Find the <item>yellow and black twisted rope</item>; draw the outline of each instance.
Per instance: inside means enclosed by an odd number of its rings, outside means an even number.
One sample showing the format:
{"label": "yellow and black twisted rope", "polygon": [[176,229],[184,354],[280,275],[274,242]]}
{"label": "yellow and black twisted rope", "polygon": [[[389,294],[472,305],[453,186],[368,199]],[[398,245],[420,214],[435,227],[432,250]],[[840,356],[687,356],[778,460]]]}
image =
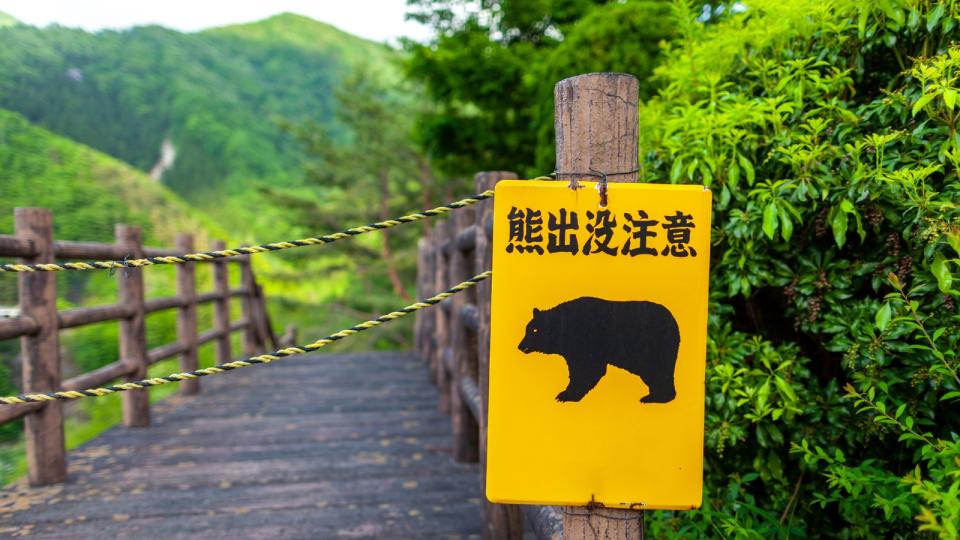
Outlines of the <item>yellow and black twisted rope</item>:
{"label": "yellow and black twisted rope", "polygon": [[35,272],[40,271],[55,272],[59,271],[134,268],[166,264],[178,264],[269,252],[299,247],[329,244],[338,240],[378,230],[391,228],[401,224],[414,222],[430,217],[445,214],[455,209],[465,207],[493,197],[494,191],[488,190],[484,192],[446,205],[409,214],[393,219],[352,228],[322,236],[260,245],[186,254],[178,256],[162,256],[134,259],[103,261],[27,264],[0,264],[0,273],[9,272]]}
{"label": "yellow and black twisted rope", "polygon": [[30,393],[4,397],[0,397],[0,403],[9,405],[27,403],[77,399],[87,397],[97,397],[114,393],[151,387],[197,378],[260,364],[267,364],[286,357],[314,351],[344,338],[375,327],[433,305],[488,278],[493,274],[489,270],[471,278],[443,292],[377,318],[363,322],[306,345],[290,347],[278,350],[271,354],[265,354],[192,371],[171,374],[166,376],[83,390],[64,390],[47,393]]}

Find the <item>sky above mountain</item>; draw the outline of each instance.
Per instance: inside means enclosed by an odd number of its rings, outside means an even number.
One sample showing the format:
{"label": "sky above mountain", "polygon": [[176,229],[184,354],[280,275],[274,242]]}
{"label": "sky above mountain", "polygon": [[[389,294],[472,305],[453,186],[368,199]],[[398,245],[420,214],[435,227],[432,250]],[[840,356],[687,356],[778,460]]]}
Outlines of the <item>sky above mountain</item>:
{"label": "sky above mountain", "polygon": [[354,35],[377,41],[393,42],[400,37],[409,37],[420,40],[427,38],[430,30],[415,22],[404,20],[405,0],[355,0],[345,1],[323,0],[273,0],[269,2],[246,0],[199,2],[195,0],[167,0],[163,2],[132,2],[128,0],[87,0],[83,2],[72,0],[0,0],[0,11],[5,12],[27,24],[38,26],[56,24],[94,31],[108,28],[117,29],[140,25],[156,24],[183,31],[192,31],[262,19],[281,12],[295,12],[335,26]]}

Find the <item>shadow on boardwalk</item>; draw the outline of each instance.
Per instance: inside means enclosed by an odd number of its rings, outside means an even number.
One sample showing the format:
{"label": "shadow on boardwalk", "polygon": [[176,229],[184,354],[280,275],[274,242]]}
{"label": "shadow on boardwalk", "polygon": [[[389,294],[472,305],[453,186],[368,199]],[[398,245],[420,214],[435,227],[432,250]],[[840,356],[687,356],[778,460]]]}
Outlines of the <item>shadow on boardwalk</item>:
{"label": "shadow on boardwalk", "polygon": [[436,390],[426,380],[426,371],[411,354],[366,353],[349,355],[315,355],[204,379],[202,393],[190,398],[173,397],[155,407],[152,427],[145,429],[113,428],[70,454],[70,481],[67,485],[32,489],[16,486],[0,491],[0,535],[51,538],[107,537],[112,538],[469,538],[480,532],[480,490],[476,465],[454,464],[450,454],[450,420],[436,411]]}

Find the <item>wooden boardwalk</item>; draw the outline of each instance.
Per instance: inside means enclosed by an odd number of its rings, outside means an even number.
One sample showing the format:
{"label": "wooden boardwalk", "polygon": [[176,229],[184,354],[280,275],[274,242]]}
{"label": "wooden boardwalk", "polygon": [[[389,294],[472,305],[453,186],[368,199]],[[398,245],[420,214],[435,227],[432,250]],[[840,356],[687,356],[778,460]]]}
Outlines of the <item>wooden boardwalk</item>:
{"label": "wooden boardwalk", "polygon": [[425,368],[413,355],[400,353],[365,353],[346,355],[313,355],[204,379],[201,395],[186,398],[174,397],[156,405],[150,429],[114,428],[69,454],[69,483],[40,489],[12,486],[0,492],[0,535],[45,538],[372,538],[478,538],[481,525],[478,466],[456,464],[451,457],[450,419],[437,412],[437,392],[428,382]]}

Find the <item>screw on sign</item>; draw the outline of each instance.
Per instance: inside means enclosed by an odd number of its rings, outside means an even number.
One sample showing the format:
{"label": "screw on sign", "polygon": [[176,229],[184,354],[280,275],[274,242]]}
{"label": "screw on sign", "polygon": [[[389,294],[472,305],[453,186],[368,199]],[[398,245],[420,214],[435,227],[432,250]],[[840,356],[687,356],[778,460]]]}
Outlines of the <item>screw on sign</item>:
{"label": "screw on sign", "polygon": [[513,504],[598,505],[615,508],[690,509],[701,505],[702,483],[704,396],[711,192],[699,185],[610,184],[607,205],[602,207],[595,189],[571,190],[562,182],[504,181],[497,184],[494,205],[492,310],[487,495],[492,501]]}

